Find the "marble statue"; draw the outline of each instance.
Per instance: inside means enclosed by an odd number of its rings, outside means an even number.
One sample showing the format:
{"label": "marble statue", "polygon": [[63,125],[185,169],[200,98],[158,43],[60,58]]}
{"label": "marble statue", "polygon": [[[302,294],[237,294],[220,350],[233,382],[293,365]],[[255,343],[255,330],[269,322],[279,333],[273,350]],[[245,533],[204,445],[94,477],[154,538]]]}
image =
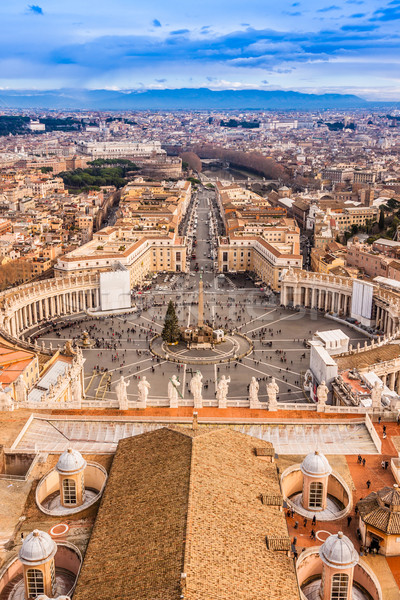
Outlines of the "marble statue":
{"label": "marble statue", "polygon": [[81,348],[78,346],[76,349],[76,356],[75,360],[77,365],[81,367],[84,364],[85,360],[83,357],[83,354]]}
{"label": "marble statue", "polygon": [[0,383],[0,411],[13,411],[14,409],[14,401],[12,397],[12,392],[11,388],[7,387],[3,388]]}
{"label": "marble statue", "polygon": [[81,406],[82,396],[82,388],[81,381],[79,375],[78,375],[72,379],[71,386],[71,390],[72,402],[80,407]]}
{"label": "marble statue", "polygon": [[178,408],[179,403],[178,396],[178,388],[180,385],[180,383],[177,378],[174,374],[170,380],[169,379],[168,386],[168,396],[171,409],[172,408]]}
{"label": "marble statue", "polygon": [[71,341],[70,339],[65,342],[63,350],[63,354],[64,354],[71,357],[76,355],[76,353],[73,348],[72,343],[72,339]]}
{"label": "marble statue", "polygon": [[382,389],[381,384],[377,381],[375,381],[374,385],[371,391],[372,408],[376,410],[380,410],[382,406],[381,402],[382,394]]}
{"label": "marble statue", "polygon": [[318,406],[320,409],[325,407],[327,401],[329,390],[327,386],[326,387],[325,382],[323,379],[317,389],[317,402]]}
{"label": "marble statue", "polygon": [[231,380],[230,377],[228,378],[223,374],[217,386],[216,396],[218,403],[218,408],[226,408],[227,404],[227,396],[229,388],[229,384]]}
{"label": "marble statue", "polygon": [[128,408],[127,387],[130,385],[130,381],[126,381],[124,377],[125,376],[121,376],[119,381],[116,387],[117,398],[120,411],[121,410],[128,410]]}
{"label": "marble statue", "polygon": [[146,407],[147,400],[150,388],[150,384],[147,380],[146,376],[142,376],[142,377],[138,384],[138,402],[142,404],[144,408],[145,407]]}
{"label": "marble statue", "polygon": [[15,395],[17,403],[23,403],[27,401],[27,385],[23,376],[24,375],[20,375],[17,379],[14,385]]}
{"label": "marble statue", "polygon": [[249,394],[250,408],[254,408],[258,407],[259,401],[258,397],[259,389],[259,384],[256,378],[252,377],[249,388]]}
{"label": "marble statue", "polygon": [[268,407],[269,411],[276,411],[277,409],[277,395],[279,392],[279,388],[275,380],[276,379],[272,377],[271,382],[267,384]]}
{"label": "marble statue", "polygon": [[194,398],[194,408],[202,408],[202,389],[203,385],[202,381],[203,377],[200,371],[196,371],[195,375],[192,378],[190,384],[190,390]]}

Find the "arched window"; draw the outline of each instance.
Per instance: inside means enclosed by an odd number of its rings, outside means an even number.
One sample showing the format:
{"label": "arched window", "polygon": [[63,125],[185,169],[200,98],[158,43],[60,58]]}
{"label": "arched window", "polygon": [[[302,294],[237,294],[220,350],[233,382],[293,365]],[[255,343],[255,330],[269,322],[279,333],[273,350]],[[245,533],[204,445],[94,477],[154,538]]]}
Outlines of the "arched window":
{"label": "arched window", "polygon": [[309,503],[309,509],[316,508],[322,508],[323,488],[323,484],[320,482],[313,482],[310,484]]}
{"label": "arched window", "polygon": [[43,574],[41,570],[37,569],[29,569],[26,574],[27,580],[27,585],[29,597],[35,598],[37,596],[44,593],[44,583]]}
{"label": "arched window", "polygon": [[64,479],[63,482],[63,492],[64,504],[76,504],[76,485],[74,480],[70,479]]}
{"label": "arched window", "polygon": [[348,600],[348,596],[349,576],[346,574],[342,574],[338,573],[333,575],[332,579],[331,596],[330,595],[331,600]]}

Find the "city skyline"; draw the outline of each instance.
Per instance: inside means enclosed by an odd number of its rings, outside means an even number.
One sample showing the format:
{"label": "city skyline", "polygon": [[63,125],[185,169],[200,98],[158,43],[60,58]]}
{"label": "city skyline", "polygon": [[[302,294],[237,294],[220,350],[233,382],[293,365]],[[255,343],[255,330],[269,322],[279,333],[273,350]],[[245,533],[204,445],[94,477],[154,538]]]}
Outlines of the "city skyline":
{"label": "city skyline", "polygon": [[206,87],[214,90],[233,89],[279,89],[315,93],[351,93],[369,100],[400,101],[398,62],[400,40],[396,27],[400,18],[400,0],[392,0],[382,5],[374,0],[349,0],[336,3],[307,3],[299,1],[276,4],[251,0],[244,9],[242,3],[223,0],[216,5],[206,0],[198,7],[189,9],[181,0],[176,0],[172,5],[154,1],[148,5],[133,6],[125,0],[116,0],[111,13],[108,4],[101,0],[94,6],[71,1],[68,6],[62,3],[51,3],[46,0],[40,4],[10,3],[2,7],[3,36],[0,45],[0,90],[47,90],[67,88],[127,90]]}

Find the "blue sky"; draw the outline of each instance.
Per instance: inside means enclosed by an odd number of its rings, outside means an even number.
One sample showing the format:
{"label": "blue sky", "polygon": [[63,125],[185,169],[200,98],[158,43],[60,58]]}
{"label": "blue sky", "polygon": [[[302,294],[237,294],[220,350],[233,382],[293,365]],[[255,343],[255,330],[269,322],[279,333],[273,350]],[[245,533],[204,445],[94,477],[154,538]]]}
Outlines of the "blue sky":
{"label": "blue sky", "polygon": [[135,0],[38,0],[39,4],[29,4],[16,0],[3,0],[0,6],[2,29],[0,40],[0,88],[17,89],[99,88],[116,89],[207,87],[214,89],[289,89],[317,93],[327,92],[354,93],[369,99],[400,100],[400,0],[380,1],[371,0],[319,1],[203,0],[193,3],[181,0],[153,0],[139,2]]}

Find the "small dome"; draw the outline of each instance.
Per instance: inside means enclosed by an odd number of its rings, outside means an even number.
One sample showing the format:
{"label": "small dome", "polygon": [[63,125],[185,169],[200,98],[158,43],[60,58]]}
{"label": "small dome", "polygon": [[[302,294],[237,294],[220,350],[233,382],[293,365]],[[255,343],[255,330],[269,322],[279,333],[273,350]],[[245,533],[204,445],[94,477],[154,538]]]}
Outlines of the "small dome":
{"label": "small dome", "polygon": [[393,487],[386,487],[377,492],[377,496],[385,506],[390,505],[391,508],[398,507],[400,506],[400,490],[397,484],[394,484]]}
{"label": "small dome", "polygon": [[62,475],[70,475],[75,474],[81,471],[85,468],[87,464],[80,453],[80,452],[69,447],[65,452],[62,453],[58,461],[56,466],[56,470]]}
{"label": "small dome", "polygon": [[329,537],[319,549],[319,555],[324,563],[333,568],[342,569],[348,568],[353,566],[358,563],[359,558],[358,554],[349,538],[345,536],[342,532],[338,532],[338,534],[328,536]]}
{"label": "small dome", "polygon": [[36,566],[44,563],[51,559],[57,553],[57,545],[51,537],[45,532],[36,529],[25,538],[19,553],[19,558],[22,563],[26,565]]}
{"label": "small dome", "polygon": [[332,474],[332,469],[326,457],[321,453],[316,451],[313,453],[311,453],[306,456],[301,465],[301,470],[303,474],[308,475],[314,477],[321,477]]}

